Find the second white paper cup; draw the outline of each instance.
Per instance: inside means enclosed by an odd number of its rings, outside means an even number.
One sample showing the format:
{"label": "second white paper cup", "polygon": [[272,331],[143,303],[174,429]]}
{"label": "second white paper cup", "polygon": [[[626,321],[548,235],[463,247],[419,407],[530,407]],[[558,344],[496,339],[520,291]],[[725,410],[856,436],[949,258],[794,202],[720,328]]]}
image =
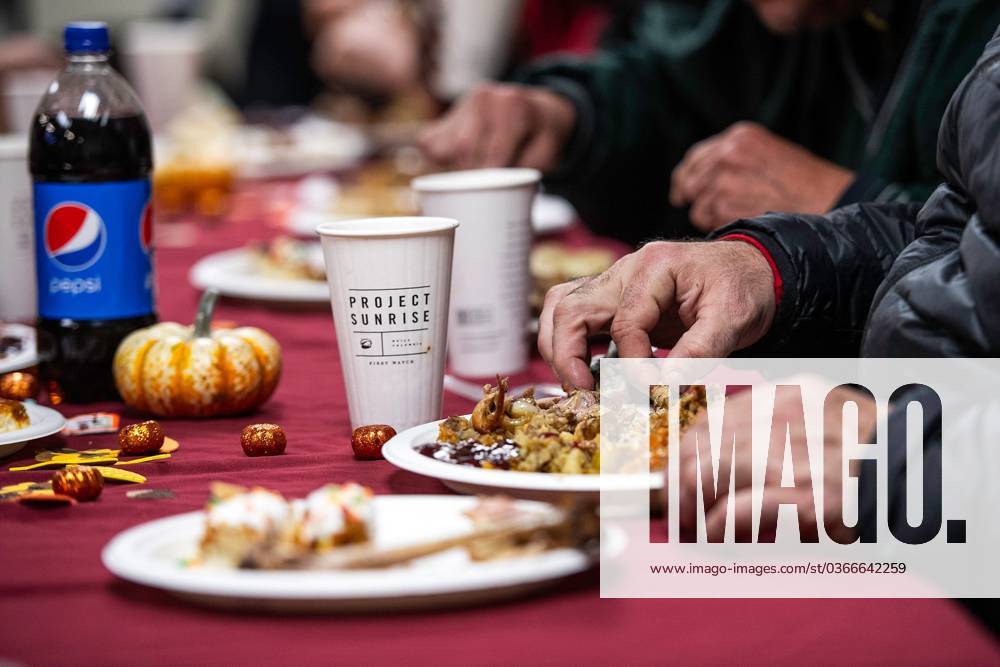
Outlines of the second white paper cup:
{"label": "second white paper cup", "polygon": [[479,377],[516,373],[528,366],[529,352],[526,330],[529,313],[529,254],[532,237],[531,211],[541,174],[533,169],[485,169],[439,173],[414,179],[412,186],[418,195],[423,215],[456,218],[462,225],[456,234],[450,317],[449,358],[452,371],[460,375]]}
{"label": "second white paper cup", "polygon": [[440,418],[454,237],[458,222],[450,218],[398,217],[350,220],[325,223],[316,228],[322,243],[341,364],[347,393],[352,428],[373,424],[388,424],[398,431]]}

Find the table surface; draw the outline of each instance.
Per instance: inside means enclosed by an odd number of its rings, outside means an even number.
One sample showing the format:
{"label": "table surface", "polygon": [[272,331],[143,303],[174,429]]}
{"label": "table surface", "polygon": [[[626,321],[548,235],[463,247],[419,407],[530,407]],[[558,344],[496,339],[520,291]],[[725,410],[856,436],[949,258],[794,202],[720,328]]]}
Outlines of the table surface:
{"label": "table surface", "polygon": [[[537,595],[493,606],[424,613],[288,617],[252,613],[234,614],[192,606],[162,593],[116,580],[100,563],[100,550],[117,532],[146,521],[202,507],[211,480],[264,485],[291,496],[301,495],[326,482],[356,480],[382,494],[449,493],[439,482],[397,470],[385,461],[357,462],[351,454],[346,402],[329,311],[276,311],[259,305],[222,301],[216,317],[268,329],[284,347],[284,374],[275,396],[257,414],[226,419],[162,421],[166,432],[182,444],[172,459],[134,468],[148,477],[147,487],[171,489],[177,497],[159,501],[126,499],[127,486],[108,485],[99,501],[70,507],[29,507],[14,503],[0,503],[0,657],[33,665],[132,665],[396,663],[417,658],[438,664],[515,663],[547,664],[656,663],[766,663],[977,664],[1000,663],[1000,644],[956,602],[941,600],[601,600],[595,573],[578,576]],[[161,319],[190,322],[199,296],[186,280],[189,268],[199,257],[277,233],[256,219],[254,202],[245,200],[224,223],[160,225],[157,263]],[[250,421],[282,424],[290,442],[285,456],[248,459],[239,448],[239,430]],[[6,469],[29,461],[38,446],[114,447],[114,435],[43,440],[1,463],[0,485],[48,478],[48,472],[12,473]],[[100,408],[122,412],[126,424],[141,418],[112,403],[95,406],[62,406],[67,416]],[[551,381],[551,372],[536,357],[529,371],[513,381]],[[446,393],[443,409],[451,414],[468,412],[473,402]],[[564,235],[569,243],[587,243],[587,234],[578,228]]]}

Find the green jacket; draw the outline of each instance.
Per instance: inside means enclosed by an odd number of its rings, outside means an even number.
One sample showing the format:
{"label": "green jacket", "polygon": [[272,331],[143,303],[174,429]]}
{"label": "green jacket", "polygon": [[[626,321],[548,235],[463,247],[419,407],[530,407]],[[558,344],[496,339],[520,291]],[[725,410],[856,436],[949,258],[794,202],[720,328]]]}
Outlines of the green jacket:
{"label": "green jacket", "polygon": [[856,171],[857,178],[837,206],[860,201],[923,201],[940,180],[935,162],[938,127],[948,100],[1000,22],[1000,1],[988,0],[882,0],[879,20],[861,16],[833,29],[783,37],[768,32],[745,0],[664,0],[647,3],[634,17],[628,40],[618,40],[587,60],[561,57],[542,60],[516,78],[522,82],[549,87],[574,101],[578,121],[558,166],[546,179],[547,189],[568,197],[595,231],[635,243],[647,238],[696,234],[687,221],[687,211],[671,208],[668,200],[670,172],[691,145],[742,120],[753,120],[824,158]]}

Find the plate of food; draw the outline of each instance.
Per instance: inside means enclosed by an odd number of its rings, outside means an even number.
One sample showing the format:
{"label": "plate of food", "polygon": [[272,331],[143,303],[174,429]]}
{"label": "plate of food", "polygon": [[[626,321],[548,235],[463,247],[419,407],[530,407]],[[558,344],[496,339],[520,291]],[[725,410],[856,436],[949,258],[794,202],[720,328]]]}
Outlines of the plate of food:
{"label": "plate of food", "polygon": [[555,195],[540,193],[535,198],[532,210],[532,221],[535,234],[549,234],[564,230],[576,220],[577,214],[572,205],[565,199]]}
{"label": "plate of food", "polygon": [[[517,396],[508,396],[508,380],[499,377],[497,386],[485,385],[482,399],[470,415],[452,417],[412,428],[397,435],[384,445],[381,453],[393,465],[414,473],[439,479],[450,488],[461,493],[503,492],[517,497],[552,500],[570,493],[596,499],[602,490],[659,489],[663,487],[662,471],[666,463],[668,411],[668,393],[655,390],[651,393],[650,420],[650,468],[629,474],[600,474],[600,415],[599,392],[578,389],[563,397],[536,399],[531,388]],[[681,397],[679,422],[683,430],[694,418],[705,402],[704,392],[694,387]]]}
{"label": "plate of food", "polygon": [[318,242],[305,242],[285,236],[280,236],[268,242],[250,244],[244,247],[213,254],[199,260],[191,269],[190,282],[200,289],[216,288],[224,296],[247,299],[299,304],[329,304],[329,296],[321,247]]}
{"label": "plate of food", "polygon": [[[288,500],[271,490],[215,484],[205,510],[158,519],[122,532],[110,541],[101,554],[104,565],[119,578],[162,590],[199,603],[229,608],[295,612],[396,610],[478,603],[511,597],[592,567],[599,535],[592,505],[566,509],[543,503],[492,498],[423,495],[375,496],[369,489],[353,483],[325,485],[301,499]],[[601,548],[619,551],[625,536],[615,533],[606,536]]]}
{"label": "plate of food", "polygon": [[0,374],[19,370],[30,367],[38,363],[37,347],[35,330],[29,326],[13,323],[0,323]]}
{"label": "plate of food", "polygon": [[279,128],[263,125],[249,125],[236,128],[233,145],[239,177],[246,179],[288,178],[323,171],[346,169],[357,165],[369,152],[370,144],[359,128],[313,116],[302,119],[287,127]]}
{"label": "plate of food", "polygon": [[57,433],[65,426],[65,418],[55,410],[32,403],[0,399],[0,458],[12,455],[24,447],[27,442]]}
{"label": "plate of food", "polygon": [[367,165],[351,178],[334,178],[324,175],[311,175],[299,181],[294,187],[288,202],[277,204],[274,212],[279,226],[289,233],[304,238],[315,239],[317,226],[326,222],[361,218],[411,216],[419,213],[415,194],[408,185],[412,175],[400,170],[392,162],[383,160]]}

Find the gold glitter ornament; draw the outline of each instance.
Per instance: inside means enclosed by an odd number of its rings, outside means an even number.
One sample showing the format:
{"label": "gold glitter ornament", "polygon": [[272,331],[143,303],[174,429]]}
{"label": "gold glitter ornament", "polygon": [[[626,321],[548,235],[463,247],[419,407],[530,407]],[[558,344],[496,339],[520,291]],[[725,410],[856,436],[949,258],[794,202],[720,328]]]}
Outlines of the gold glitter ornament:
{"label": "gold glitter ornament", "polygon": [[119,431],[118,437],[121,454],[134,455],[155,453],[164,445],[164,435],[161,427],[158,422],[151,420],[126,426]]}
{"label": "gold glitter ornament", "polygon": [[393,427],[382,424],[377,424],[359,427],[353,431],[351,442],[355,457],[362,460],[375,460],[383,458],[381,451],[383,445],[397,433]]}
{"label": "gold glitter ornament", "polygon": [[34,398],[37,394],[38,386],[35,376],[29,373],[23,372],[13,372],[0,375],[0,398],[21,401]]}
{"label": "gold glitter ornament", "polygon": [[275,424],[264,423],[247,425],[241,432],[241,445],[245,454],[252,457],[259,456],[278,455],[284,453],[287,442],[286,437],[281,427]]}
{"label": "gold glitter ornament", "polygon": [[52,490],[55,494],[68,496],[82,502],[91,501],[100,496],[104,486],[104,479],[100,472],[89,466],[79,466],[71,465],[55,473],[52,479]]}

